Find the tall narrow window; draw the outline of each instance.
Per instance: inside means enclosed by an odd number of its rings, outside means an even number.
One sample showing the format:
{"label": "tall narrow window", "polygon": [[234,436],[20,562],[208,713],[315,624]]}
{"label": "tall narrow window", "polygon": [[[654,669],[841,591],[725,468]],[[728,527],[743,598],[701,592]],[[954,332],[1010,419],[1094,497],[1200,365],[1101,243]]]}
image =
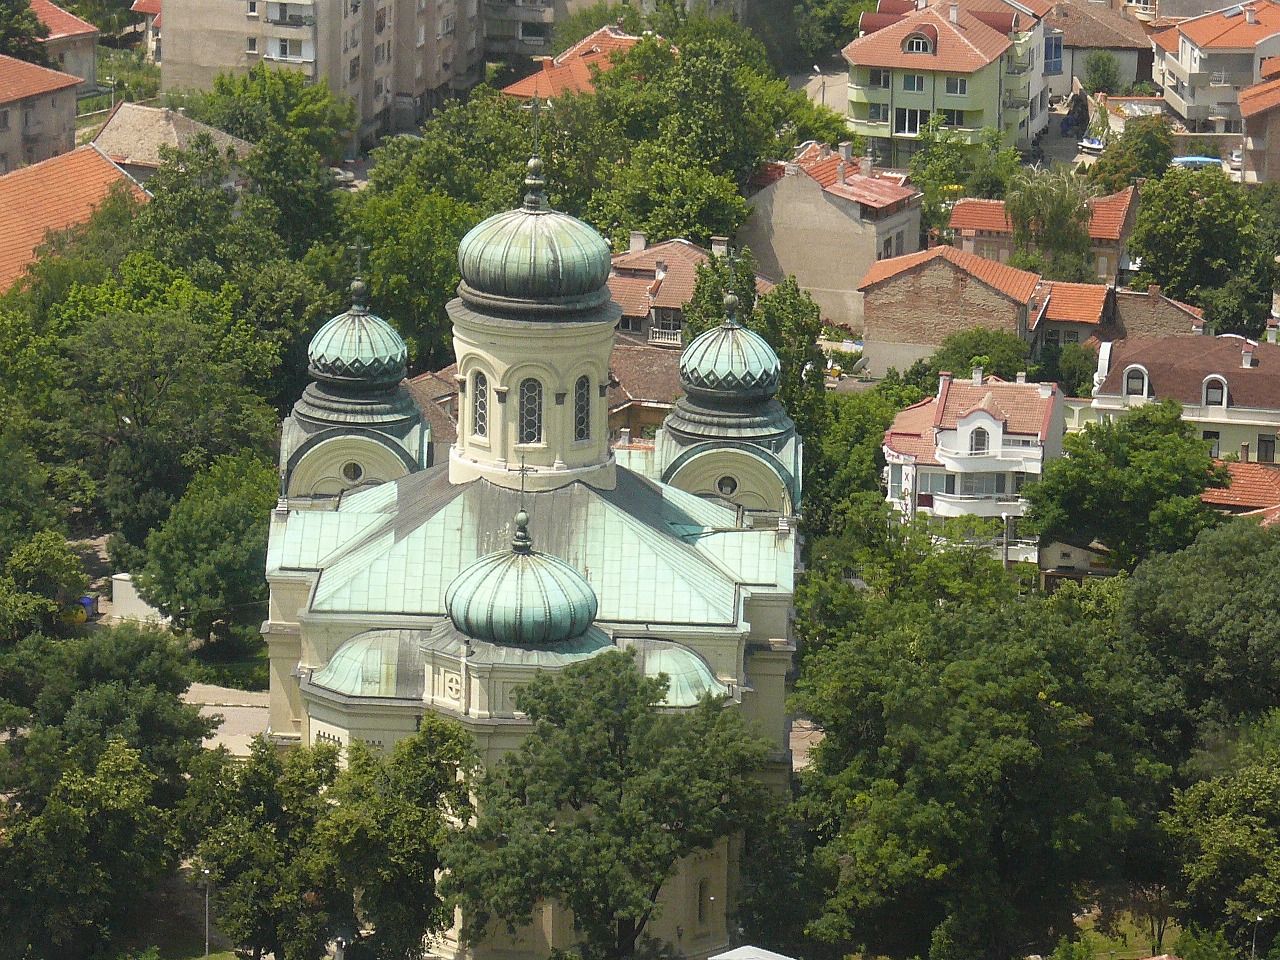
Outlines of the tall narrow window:
{"label": "tall narrow window", "polygon": [[590,398],[590,385],[588,377],[582,376],[576,380],[574,410],[574,441],[584,441],[590,439],[590,415],[591,411]]}
{"label": "tall narrow window", "polygon": [[482,372],[478,372],[474,375],[472,401],[472,435],[479,437],[487,437],[487,423],[489,404],[487,376]]}
{"label": "tall narrow window", "polygon": [[984,428],[978,427],[973,430],[970,436],[970,452],[973,454],[984,454],[988,452],[989,446],[989,434]]}
{"label": "tall narrow window", "polygon": [[542,412],[543,389],[541,382],[535,378],[527,378],[520,384],[519,399],[519,443],[527,444],[541,443],[543,435]]}

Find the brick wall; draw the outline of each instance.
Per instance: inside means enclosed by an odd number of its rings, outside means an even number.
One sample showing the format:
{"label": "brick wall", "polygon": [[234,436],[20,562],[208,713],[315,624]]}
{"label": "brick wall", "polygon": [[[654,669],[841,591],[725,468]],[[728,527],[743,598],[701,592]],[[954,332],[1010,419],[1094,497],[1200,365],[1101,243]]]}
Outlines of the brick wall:
{"label": "brick wall", "polygon": [[1153,286],[1146,291],[1118,289],[1114,292],[1114,308],[1112,312],[1112,322],[1099,338],[1108,340],[1144,336],[1171,336],[1196,335],[1192,317],[1184,310],[1162,295],[1159,287]]}

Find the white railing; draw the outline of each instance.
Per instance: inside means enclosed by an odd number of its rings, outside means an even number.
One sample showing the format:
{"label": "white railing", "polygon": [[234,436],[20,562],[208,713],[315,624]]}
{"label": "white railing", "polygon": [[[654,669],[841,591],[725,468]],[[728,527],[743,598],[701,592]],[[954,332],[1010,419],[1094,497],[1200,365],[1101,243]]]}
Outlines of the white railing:
{"label": "white railing", "polygon": [[648,338],[648,342],[656,344],[678,346],[682,344],[682,330],[668,330],[654,327],[649,329]]}

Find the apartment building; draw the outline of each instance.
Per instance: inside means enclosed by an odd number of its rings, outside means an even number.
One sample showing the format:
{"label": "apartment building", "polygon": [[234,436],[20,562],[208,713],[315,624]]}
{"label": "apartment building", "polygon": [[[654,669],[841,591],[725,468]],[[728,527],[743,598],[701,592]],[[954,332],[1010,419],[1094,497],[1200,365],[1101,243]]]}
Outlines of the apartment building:
{"label": "apartment building", "polygon": [[163,89],[208,89],[218,73],[246,71],[258,64],[301,71],[310,80],[327,83],[336,96],[353,98],[359,108],[359,141],[366,146],[385,134],[414,129],[442,100],[475,84],[482,77],[484,56],[480,0],[303,0],[296,2],[258,0],[164,0],[165,44],[162,66]]}
{"label": "apartment building", "polygon": [[1165,101],[1185,122],[1192,132],[1242,132],[1240,92],[1263,79],[1262,66],[1266,59],[1280,54],[1280,3],[1275,0],[1255,0],[1196,16],[1152,34],[1154,55],[1153,80],[1163,87]]}
{"label": "apartment building", "polygon": [[944,124],[963,140],[976,144],[987,129],[999,129],[1010,143],[1025,145],[1048,124],[1048,98],[1043,59],[1045,42],[1042,18],[1051,7],[1043,0],[942,0],[918,7],[909,0],[880,0],[876,11],[862,14],[859,37],[842,51],[849,65],[849,120],[852,131],[869,139],[879,162],[904,167],[918,147],[919,134],[938,113]]}
{"label": "apartment building", "polygon": [[75,122],[75,88],[81,84],[81,78],[5,56],[0,55],[0,173],[5,173],[25,165],[37,163],[73,149]]}

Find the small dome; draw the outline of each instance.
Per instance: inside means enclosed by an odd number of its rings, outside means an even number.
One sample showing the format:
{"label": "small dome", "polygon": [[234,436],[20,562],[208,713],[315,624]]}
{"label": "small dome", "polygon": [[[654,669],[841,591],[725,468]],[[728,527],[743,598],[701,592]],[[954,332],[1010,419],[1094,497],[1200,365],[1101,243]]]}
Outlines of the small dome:
{"label": "small dome", "polygon": [[589,225],[573,217],[550,209],[543,191],[542,162],[536,158],[529,162],[528,193],[521,208],[492,216],[474,227],[462,240],[457,254],[462,281],[460,291],[465,299],[493,298],[499,301],[583,301],[576,305],[588,307],[609,301],[607,285],[611,264],[611,251],[605,240]]}
{"label": "small dome", "polygon": [[697,337],[685,348],[680,360],[680,379],[685,387],[707,391],[775,394],[780,383],[780,361],[773,349],[762,337],[738,324],[735,318],[737,298],[731,295],[724,298],[729,319]]}
{"label": "small dome", "polygon": [[638,669],[646,677],[667,676],[668,687],[663,703],[669,707],[693,707],[705,696],[720,697],[729,693],[728,687],[718,680],[705,660],[694,651],[680,644],[669,641],[649,639],[637,639],[631,644],[636,653]]}
{"label": "small dome", "polygon": [[366,310],[366,285],[358,279],[351,286],[353,304],[348,311],[331,319],[314,336],[308,348],[309,370],[318,379],[334,381],[364,381],[372,383],[398,383],[405,376],[407,364],[407,348],[405,342],[390,324]]}
{"label": "small dome", "polygon": [[528,516],[522,510],[515,518],[516,530],[511,549],[483,556],[462,570],[446,589],[445,607],[456,628],[469,637],[502,645],[533,646],[559,643],[582,635],[592,626],[598,607],[596,595],[584,577],[565,561],[534,550],[527,530]]}

